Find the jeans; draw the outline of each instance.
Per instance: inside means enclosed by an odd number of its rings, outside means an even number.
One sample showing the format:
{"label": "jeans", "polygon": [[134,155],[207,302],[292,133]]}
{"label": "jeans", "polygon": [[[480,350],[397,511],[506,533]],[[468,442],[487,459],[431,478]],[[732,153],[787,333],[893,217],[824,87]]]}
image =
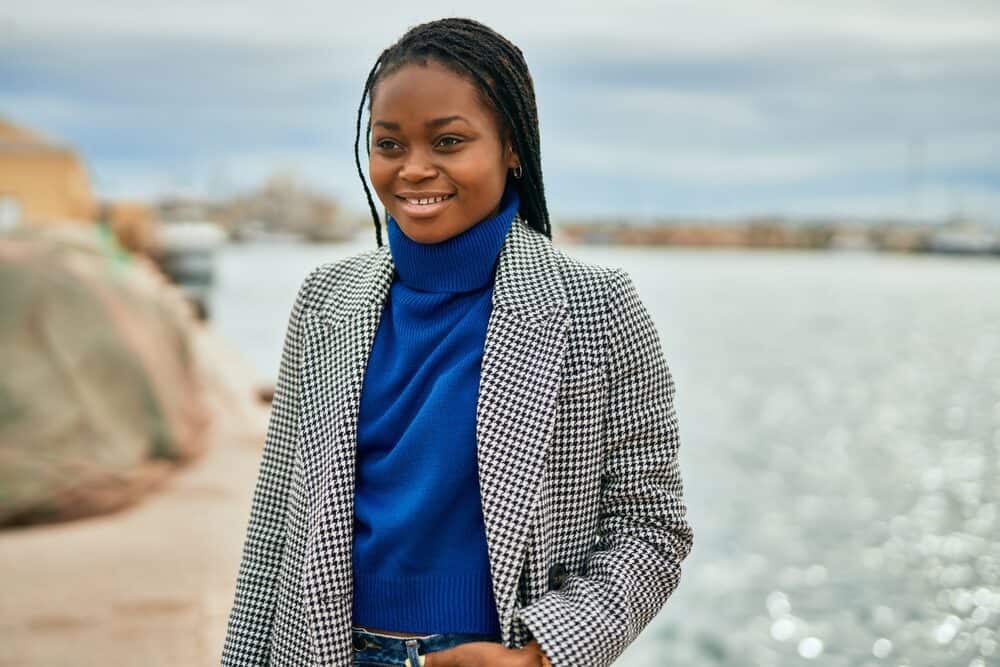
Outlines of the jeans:
{"label": "jeans", "polygon": [[418,655],[447,649],[463,643],[481,641],[501,643],[501,638],[497,635],[452,632],[426,635],[415,637],[395,637],[370,631],[360,626],[352,625],[353,665],[359,667],[397,667],[405,664],[408,658],[411,667],[419,667]]}

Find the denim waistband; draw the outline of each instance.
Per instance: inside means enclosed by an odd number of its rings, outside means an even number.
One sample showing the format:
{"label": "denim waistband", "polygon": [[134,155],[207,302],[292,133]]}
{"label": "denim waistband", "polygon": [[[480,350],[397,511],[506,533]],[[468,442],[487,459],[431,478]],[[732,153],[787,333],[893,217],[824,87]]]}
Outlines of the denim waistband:
{"label": "denim waistband", "polygon": [[391,665],[403,665],[408,657],[448,649],[463,643],[482,641],[500,643],[502,638],[498,635],[456,632],[430,634],[411,637],[396,637],[367,630],[361,626],[352,625],[352,643],[355,660],[378,662]]}

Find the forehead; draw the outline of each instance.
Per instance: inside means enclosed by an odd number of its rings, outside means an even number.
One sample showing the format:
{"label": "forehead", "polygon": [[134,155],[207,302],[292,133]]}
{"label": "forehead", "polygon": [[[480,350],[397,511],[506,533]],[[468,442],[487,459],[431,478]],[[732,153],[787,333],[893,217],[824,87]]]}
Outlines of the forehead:
{"label": "forehead", "polygon": [[406,64],[378,81],[371,92],[371,119],[403,123],[410,121],[421,123],[425,120],[453,115],[462,115],[474,123],[494,125],[495,121],[492,109],[484,103],[482,93],[469,79],[434,61],[428,61],[427,64]]}

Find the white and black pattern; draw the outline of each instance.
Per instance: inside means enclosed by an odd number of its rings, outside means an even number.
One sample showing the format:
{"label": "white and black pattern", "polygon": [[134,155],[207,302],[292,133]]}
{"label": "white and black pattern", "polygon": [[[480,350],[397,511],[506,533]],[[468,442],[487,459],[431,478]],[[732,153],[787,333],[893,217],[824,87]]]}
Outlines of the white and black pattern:
{"label": "white and black pattern", "polygon": [[[610,665],[662,607],[680,581],[681,564],[693,546],[678,463],[679,434],[674,404],[675,387],[653,323],[626,272],[583,263],[552,247],[550,240],[517,217],[501,249],[485,346],[477,407],[477,457],[492,580],[505,646],[516,647],[535,637],[555,667]],[[388,246],[381,247],[314,270],[303,284],[291,313],[222,659],[222,665],[350,665],[353,577],[351,570],[357,416],[365,367],[395,270]]]}

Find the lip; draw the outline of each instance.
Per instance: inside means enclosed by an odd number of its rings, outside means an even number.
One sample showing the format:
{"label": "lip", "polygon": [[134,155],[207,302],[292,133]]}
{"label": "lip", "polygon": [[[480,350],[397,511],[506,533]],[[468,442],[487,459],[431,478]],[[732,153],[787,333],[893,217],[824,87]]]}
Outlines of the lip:
{"label": "lip", "polygon": [[[399,205],[402,211],[406,213],[408,217],[415,218],[428,218],[436,216],[440,211],[447,207],[454,198],[454,193],[440,192],[409,192],[397,193],[396,196],[400,201]],[[423,205],[410,203],[406,197],[417,199],[428,198],[451,195],[448,199],[432,204],[427,204]]]}

